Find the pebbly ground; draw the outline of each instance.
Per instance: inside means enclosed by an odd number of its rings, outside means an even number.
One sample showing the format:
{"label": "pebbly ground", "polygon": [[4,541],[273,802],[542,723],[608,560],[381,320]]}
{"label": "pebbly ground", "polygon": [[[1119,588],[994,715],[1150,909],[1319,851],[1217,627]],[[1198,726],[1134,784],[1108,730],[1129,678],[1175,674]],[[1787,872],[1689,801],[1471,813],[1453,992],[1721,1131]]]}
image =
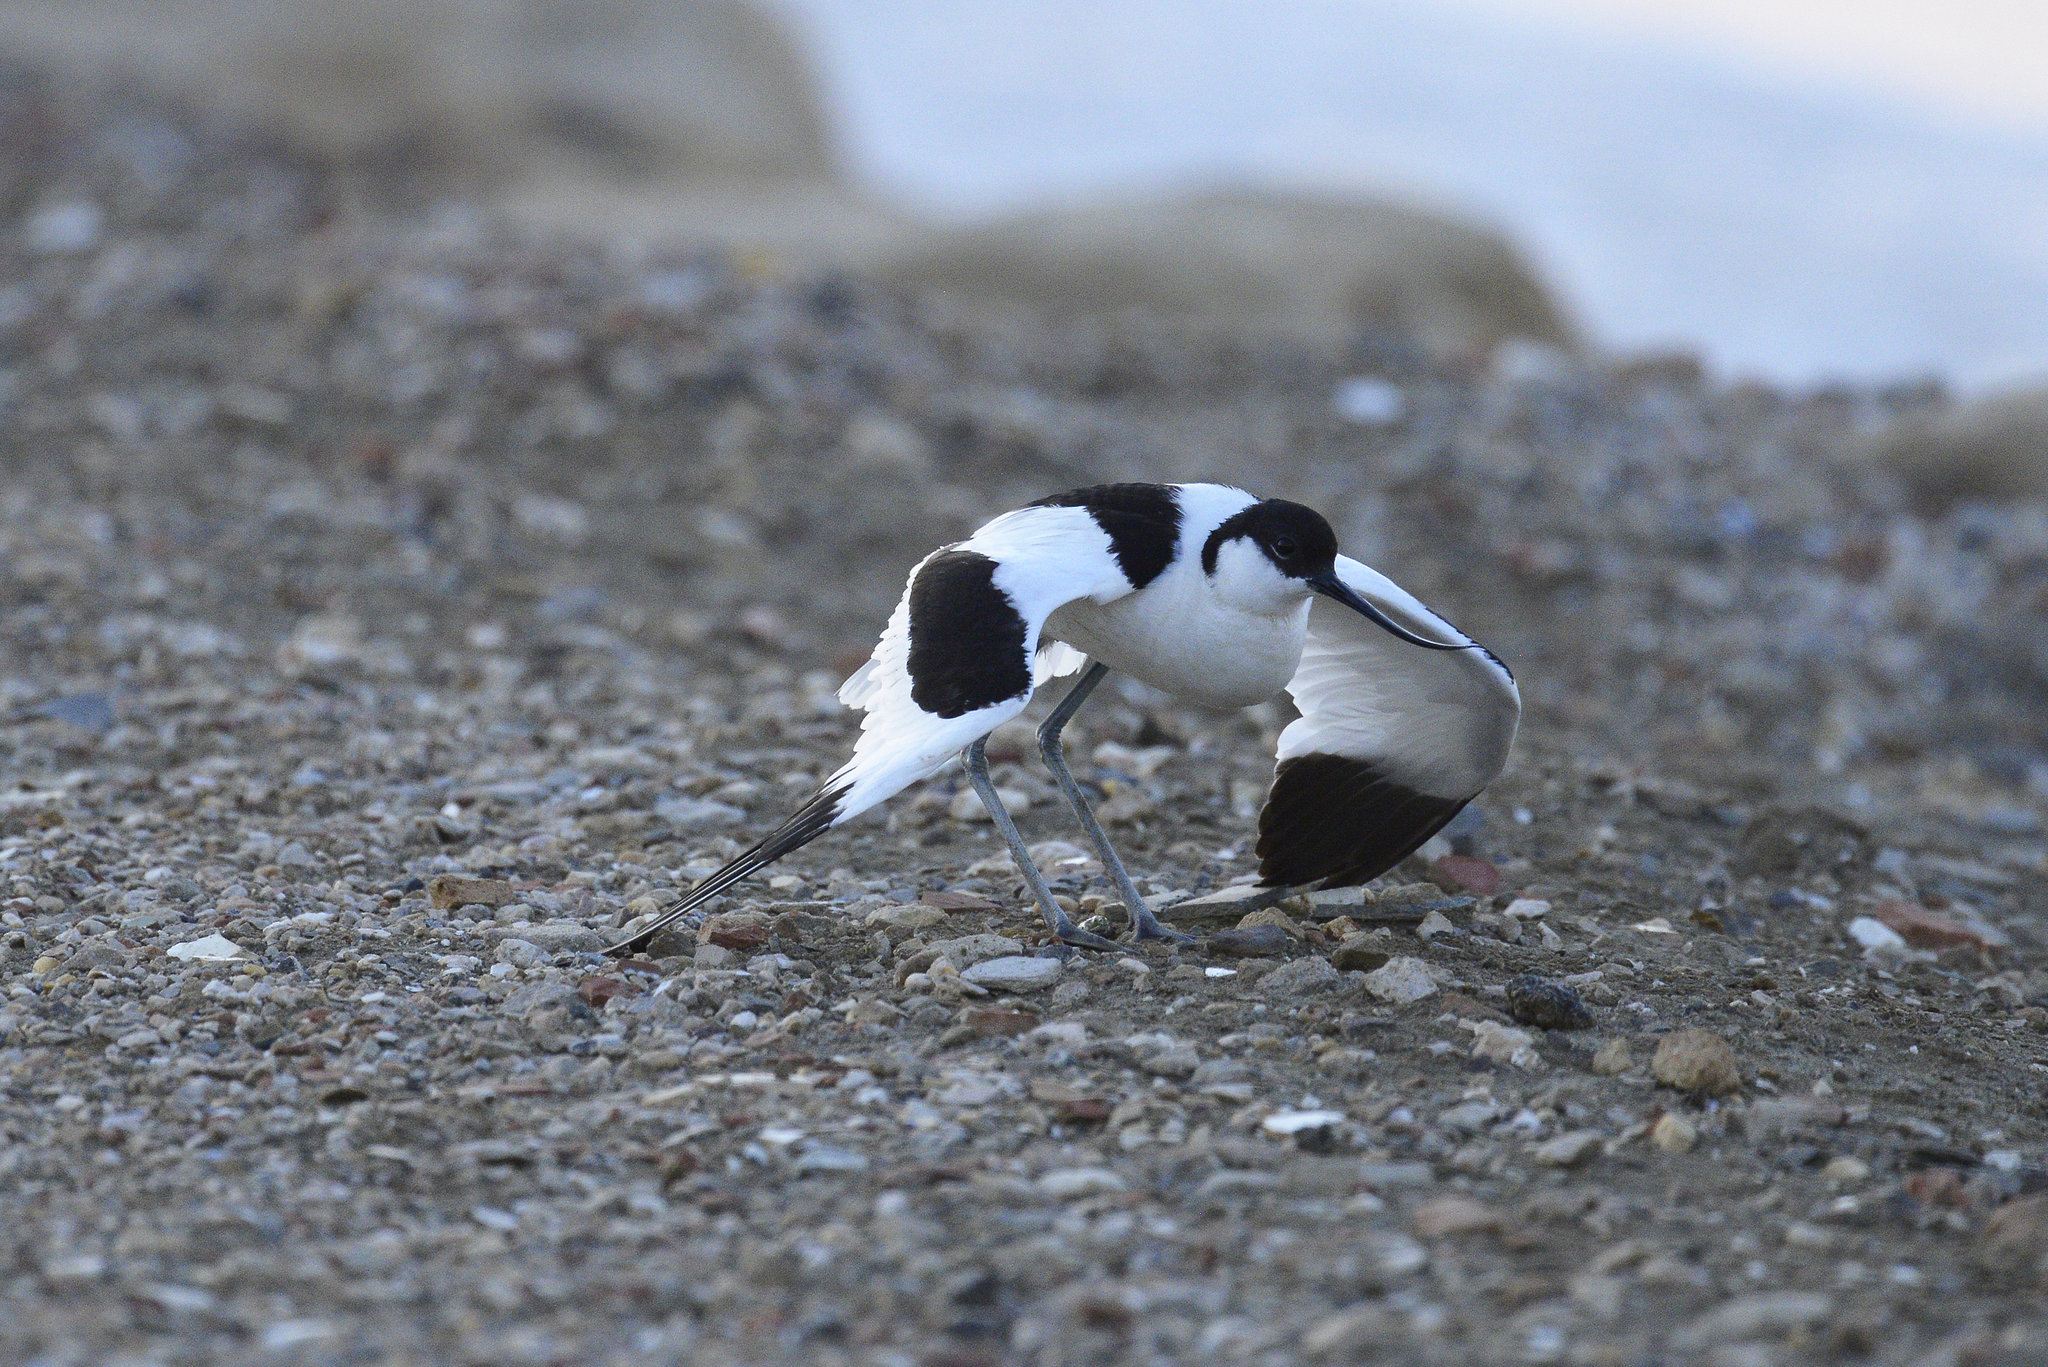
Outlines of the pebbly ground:
{"label": "pebbly ground", "polygon": [[[457,205],[385,222],[280,153],[120,97],[76,103],[13,75],[0,111],[0,401],[0,873],[0,1358],[23,1362],[841,1362],[2024,1363],[2048,1360],[2048,954],[2042,823],[2048,795],[2048,512],[1976,505],[1924,519],[1883,481],[1827,461],[1845,436],[1941,398],[1937,385],[1789,393],[1704,379],[1683,356],[1592,364],[1528,350],[1438,369],[1390,336],[1339,353],[1143,325],[1061,332],[903,298],[855,280],[780,281],[724,261],[512,241]],[[830,693],[866,650],[916,557],[1002,507],[1082,482],[1209,475],[1320,505],[1346,542],[1493,645],[1520,673],[1529,714],[1512,768],[1436,846],[1351,902],[1214,916],[1198,947],[1049,961],[1007,859],[954,774],[817,843],[632,964],[592,952],[786,811],[843,756],[853,729]],[[1249,839],[1285,704],[1213,716],[1127,686],[1083,711],[1072,747],[1142,885],[1162,903],[1224,891],[1250,874]],[[1077,840],[1019,734],[1000,736],[998,775],[1033,842]],[[1078,909],[1120,923],[1092,860],[1041,846]]]}

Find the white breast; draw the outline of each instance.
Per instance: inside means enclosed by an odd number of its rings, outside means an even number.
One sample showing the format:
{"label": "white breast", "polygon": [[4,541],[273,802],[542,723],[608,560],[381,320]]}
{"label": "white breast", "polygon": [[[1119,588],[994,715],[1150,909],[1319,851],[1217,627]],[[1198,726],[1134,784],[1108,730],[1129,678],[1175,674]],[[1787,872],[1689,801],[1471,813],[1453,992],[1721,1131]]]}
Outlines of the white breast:
{"label": "white breast", "polygon": [[1198,552],[1182,556],[1147,587],[1109,604],[1074,601],[1055,611],[1046,622],[1045,636],[1068,643],[1096,660],[1188,702],[1220,709],[1236,709],[1277,695],[1295,673],[1305,640],[1309,601],[1279,615],[1247,613],[1221,602],[1201,567]]}

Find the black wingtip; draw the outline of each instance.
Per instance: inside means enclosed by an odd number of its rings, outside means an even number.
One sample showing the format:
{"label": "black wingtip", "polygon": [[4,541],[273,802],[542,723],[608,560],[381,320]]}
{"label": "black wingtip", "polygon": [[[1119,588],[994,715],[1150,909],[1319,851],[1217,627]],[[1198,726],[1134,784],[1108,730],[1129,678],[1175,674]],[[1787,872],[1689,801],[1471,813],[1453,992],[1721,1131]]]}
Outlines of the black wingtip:
{"label": "black wingtip", "polygon": [[1440,830],[1470,799],[1450,799],[1422,793],[1382,774],[1371,761],[1313,752],[1281,761],[1260,818],[1257,847],[1261,883],[1269,885],[1340,887],[1361,884],[1388,871]]}
{"label": "black wingtip", "polygon": [[662,931],[704,902],[720,894],[785,855],[817,838],[836,820],[848,786],[820,790],[776,830],[714,872],[664,912],[661,917],[629,938],[603,950],[606,955],[617,958],[634,956],[645,951]]}

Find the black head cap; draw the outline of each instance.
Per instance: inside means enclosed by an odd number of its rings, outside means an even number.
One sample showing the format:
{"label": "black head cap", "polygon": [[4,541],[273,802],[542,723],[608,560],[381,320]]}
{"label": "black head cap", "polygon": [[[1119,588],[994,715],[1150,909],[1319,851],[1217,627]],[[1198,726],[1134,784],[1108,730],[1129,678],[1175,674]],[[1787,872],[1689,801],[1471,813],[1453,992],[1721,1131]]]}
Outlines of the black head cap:
{"label": "black head cap", "polygon": [[1214,575],[1220,546],[1234,539],[1245,538],[1255,543],[1282,574],[1295,579],[1330,574],[1338,551],[1336,534],[1322,515],[1301,504],[1272,498],[1250,505],[1223,522],[1207,537],[1202,550],[1204,572]]}

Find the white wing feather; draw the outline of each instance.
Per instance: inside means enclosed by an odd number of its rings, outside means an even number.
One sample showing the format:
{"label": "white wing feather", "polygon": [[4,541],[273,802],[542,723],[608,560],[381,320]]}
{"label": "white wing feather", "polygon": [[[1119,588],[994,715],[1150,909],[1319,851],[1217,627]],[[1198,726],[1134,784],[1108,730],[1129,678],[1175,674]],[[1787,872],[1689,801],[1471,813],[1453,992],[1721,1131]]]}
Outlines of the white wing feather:
{"label": "white wing feather", "polygon": [[[1329,753],[1373,762],[1378,771],[1417,792],[1444,798],[1467,799],[1481,791],[1504,768],[1520,719],[1519,693],[1510,672],[1484,649],[1430,650],[1404,642],[1352,609],[1319,596],[1312,607],[1303,655],[1288,690],[1303,715],[1282,731],[1276,758]],[[1342,582],[1409,630],[1433,640],[1466,643],[1472,640],[1380,573],[1340,555],[1336,571]]]}

